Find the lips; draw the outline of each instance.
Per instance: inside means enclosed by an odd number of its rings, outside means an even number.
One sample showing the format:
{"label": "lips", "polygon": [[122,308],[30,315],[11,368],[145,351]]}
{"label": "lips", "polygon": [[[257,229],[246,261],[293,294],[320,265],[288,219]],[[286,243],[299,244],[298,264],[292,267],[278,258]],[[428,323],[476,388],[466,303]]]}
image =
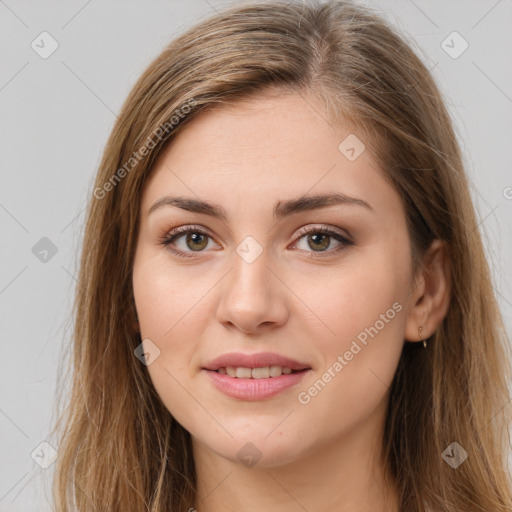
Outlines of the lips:
{"label": "lips", "polygon": [[311,368],[307,363],[303,363],[279,354],[266,352],[252,354],[236,353],[224,354],[207,363],[203,368],[207,370],[215,371],[221,368],[231,367],[256,368],[275,366],[287,367],[295,371],[298,371]]}

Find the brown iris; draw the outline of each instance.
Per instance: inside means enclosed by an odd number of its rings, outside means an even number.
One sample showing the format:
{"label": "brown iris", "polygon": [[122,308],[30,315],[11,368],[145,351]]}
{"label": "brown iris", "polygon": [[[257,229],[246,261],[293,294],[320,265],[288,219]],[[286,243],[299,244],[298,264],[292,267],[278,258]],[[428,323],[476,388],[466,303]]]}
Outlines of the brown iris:
{"label": "brown iris", "polygon": [[[324,234],[320,234],[316,233],[318,234],[313,234],[308,236],[308,243],[313,250],[314,247],[310,244],[311,240],[315,240],[314,241],[313,243],[318,244],[322,244],[322,246],[316,248],[324,249],[328,248],[330,239],[330,235]],[[322,241],[323,242],[319,242],[317,237],[321,237]]]}
{"label": "brown iris", "polygon": [[[200,251],[206,247],[208,242],[208,238],[206,235],[199,233],[189,233],[186,237],[186,242],[187,246],[192,250],[196,251]],[[188,242],[196,243],[195,247]]]}

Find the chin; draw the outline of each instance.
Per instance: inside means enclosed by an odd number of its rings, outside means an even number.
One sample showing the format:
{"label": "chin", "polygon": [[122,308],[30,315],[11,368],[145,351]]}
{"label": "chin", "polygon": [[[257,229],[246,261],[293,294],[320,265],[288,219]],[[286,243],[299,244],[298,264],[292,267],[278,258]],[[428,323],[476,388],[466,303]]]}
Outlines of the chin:
{"label": "chin", "polygon": [[232,462],[248,468],[272,468],[282,466],[293,462],[300,458],[300,452],[295,439],[288,437],[288,442],[283,442],[282,438],[268,439],[267,434],[263,434],[259,436],[249,436],[237,437],[234,432],[234,438],[229,440],[230,446],[225,445],[219,446],[205,444],[209,449]]}

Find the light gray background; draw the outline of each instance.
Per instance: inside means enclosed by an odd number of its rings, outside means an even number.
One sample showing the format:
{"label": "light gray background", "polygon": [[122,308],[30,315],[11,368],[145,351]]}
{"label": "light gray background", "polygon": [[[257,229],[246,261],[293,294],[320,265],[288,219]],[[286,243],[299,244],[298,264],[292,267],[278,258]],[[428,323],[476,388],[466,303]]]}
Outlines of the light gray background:
{"label": "light gray background", "polygon": [[[54,465],[43,471],[30,456],[49,432],[62,347],[69,342],[69,317],[86,203],[106,140],[122,103],[140,73],[175,35],[227,3],[210,0],[170,1],[30,1],[0,0],[0,170],[3,178],[0,193],[0,220],[3,232],[1,248],[0,297],[2,336],[2,360],[0,407],[0,511],[49,511],[42,482],[49,486]],[[430,0],[389,0],[361,2],[378,8],[407,35],[436,78],[446,98],[462,145],[500,302],[508,330],[512,333],[511,246],[512,182],[512,68],[509,50],[512,46],[512,2],[508,0]],[[48,59],[42,59],[30,46],[43,30],[49,32],[60,46]],[[440,43],[455,30],[469,43],[469,48],[457,59],[450,58]],[[48,237],[59,250],[45,264],[32,253],[32,248],[42,237]]]}

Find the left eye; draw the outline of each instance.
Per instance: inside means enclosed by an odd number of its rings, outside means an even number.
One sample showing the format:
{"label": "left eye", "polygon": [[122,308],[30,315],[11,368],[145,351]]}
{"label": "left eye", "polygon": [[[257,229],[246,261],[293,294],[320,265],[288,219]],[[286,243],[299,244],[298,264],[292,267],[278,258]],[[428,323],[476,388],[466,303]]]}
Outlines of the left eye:
{"label": "left eye", "polygon": [[[199,227],[191,226],[187,226],[174,229],[160,243],[167,247],[174,253],[180,256],[187,257],[196,257],[191,252],[201,252],[208,246],[208,239],[212,239],[208,233]],[[317,257],[317,253],[337,253],[346,246],[354,244],[339,232],[327,226],[320,227],[304,228],[299,231],[299,241],[307,237],[307,243],[309,247],[314,249],[311,256]],[[331,244],[332,237],[341,245],[336,249],[328,251],[326,250]],[[176,241],[185,236],[185,250],[176,247]],[[192,251],[186,251],[186,247]]]}
{"label": "left eye", "polygon": [[[305,237],[307,245],[312,248],[321,250],[313,250],[311,256],[317,257],[318,253],[324,253],[328,252],[329,254],[336,253],[343,249],[345,247],[354,244],[338,231],[327,226],[323,226],[320,228],[305,228],[299,231],[299,242]],[[325,250],[331,245],[331,240],[334,238],[339,244],[338,248],[329,251]]]}

